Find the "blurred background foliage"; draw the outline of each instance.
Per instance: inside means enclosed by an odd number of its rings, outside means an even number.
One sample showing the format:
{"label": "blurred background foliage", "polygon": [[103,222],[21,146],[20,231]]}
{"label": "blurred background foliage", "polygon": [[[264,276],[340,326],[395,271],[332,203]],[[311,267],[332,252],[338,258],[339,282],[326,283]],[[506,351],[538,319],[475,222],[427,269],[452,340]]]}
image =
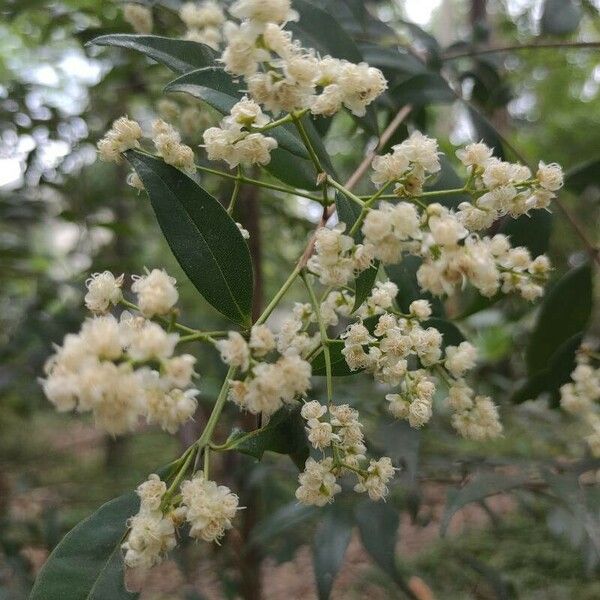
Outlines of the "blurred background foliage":
{"label": "blurred background foliage", "polygon": [[[115,118],[126,113],[146,124],[155,119],[169,71],[140,54],[85,45],[98,34],[130,31],[118,3],[96,0],[5,0],[0,3],[0,529],[0,599],[25,598],[38,568],[68,529],[103,502],[131,488],[193,441],[224,371],[214,354],[198,347],[202,402],[195,422],[174,438],[150,429],[119,440],[101,437],[86,418],[55,414],[43,398],[36,380],[53,345],[84,319],[82,300],[88,273],[108,269],[129,274],[164,266],[180,283],[182,320],[205,329],[221,329],[226,325],[189,285],[161,236],[146,198],[126,184],[127,167],[97,163],[94,144]],[[361,378],[336,381],[336,397],[357,405],[368,416],[369,440],[404,467],[387,505],[367,507],[345,496],[322,512],[300,507],[292,500],[296,470],[288,459],[223,457],[218,478],[238,490],[246,507],[243,526],[220,548],[183,545],[161,576],[147,584],[143,598],[315,598],[309,548],[314,549],[319,597],[326,597],[337,568],[323,561],[324,556],[346,557],[332,596],[342,598],[436,597],[441,598],[599,598],[597,574],[600,555],[600,501],[591,462],[573,462],[585,454],[580,426],[550,407],[546,397],[514,406],[510,399],[526,377],[527,337],[537,314],[521,302],[509,299],[494,304],[468,294],[444,307],[482,352],[478,386],[500,403],[507,434],[502,440],[482,445],[460,440],[451,431],[442,406],[434,423],[420,433],[382,419],[373,398],[373,385]],[[482,138],[508,157],[560,162],[571,174],[562,201],[587,238],[597,243],[600,190],[600,49],[588,44],[600,40],[600,3],[596,0],[328,0],[317,4],[334,15],[357,43],[367,61],[383,69],[391,85],[377,108],[380,129],[407,103],[414,108],[389,144],[398,142],[415,126],[437,137],[450,159],[437,186],[453,188],[452,147]],[[238,216],[253,231],[253,256],[260,265],[263,299],[277,289],[321,213],[308,200],[288,199],[261,189],[259,201],[246,189]],[[587,251],[567,218],[556,208],[554,212],[497,226],[537,252],[548,251],[556,268],[556,279],[585,260]],[[326,145],[340,171],[349,175],[362,158],[362,148],[373,143],[373,133],[341,114],[326,132]],[[189,118],[181,124],[187,143],[198,145],[204,127],[218,118],[193,99],[172,96]],[[157,34],[179,35],[178,0],[156,0],[154,14]],[[229,195],[228,184],[208,178],[204,183],[218,198]],[[573,306],[559,306],[558,319],[567,318]],[[231,410],[230,424],[247,425]],[[589,330],[598,333],[597,310]],[[322,382],[315,382],[315,395],[322,394]],[[508,47],[503,53],[480,51]]]}

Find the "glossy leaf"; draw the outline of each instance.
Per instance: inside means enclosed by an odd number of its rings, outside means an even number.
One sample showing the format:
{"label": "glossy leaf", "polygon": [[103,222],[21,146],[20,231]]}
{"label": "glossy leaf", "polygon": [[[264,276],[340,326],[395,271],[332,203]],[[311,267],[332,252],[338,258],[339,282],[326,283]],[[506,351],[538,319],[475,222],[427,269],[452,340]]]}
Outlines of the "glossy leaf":
{"label": "glossy leaf", "polygon": [[590,185],[600,189],[600,158],[595,158],[578,165],[577,165],[565,173],[565,188],[578,193],[583,193]]}
{"label": "glossy leaf", "polygon": [[[329,344],[332,372],[333,376],[346,376],[355,375],[361,371],[352,371],[347,364],[342,352],[345,343],[341,340],[335,340]],[[322,349],[311,361],[312,373],[315,376],[326,376],[326,367],[324,353]]]}
{"label": "glossy leaf", "polygon": [[543,301],[527,350],[527,365],[529,374],[532,375],[546,368],[551,357],[562,344],[571,337],[585,329],[591,315],[592,307],[592,277],[591,266],[587,263],[570,271],[560,279],[548,293]]}
{"label": "glossy leaf", "polygon": [[503,144],[501,138],[490,120],[477,108],[473,106],[467,106],[468,113],[474,132],[473,141],[482,141],[492,148],[496,157],[503,159],[505,156]]}
{"label": "glossy leaf", "polygon": [[533,256],[541,255],[548,250],[553,221],[552,214],[543,210],[532,211],[531,215],[523,215],[515,219],[508,217],[501,228],[499,232],[509,236],[513,247],[522,246],[527,247]]}
{"label": "glossy leaf", "polygon": [[580,5],[573,0],[545,0],[541,21],[541,25],[542,33],[554,35],[566,35],[572,33],[577,30],[582,17],[582,10]]}
{"label": "glossy leaf", "polygon": [[379,269],[379,262],[377,261],[367,269],[361,272],[355,281],[355,300],[352,312],[356,311],[370,295],[376,281]]}
{"label": "glossy leaf", "polygon": [[497,473],[483,473],[478,475],[471,481],[464,486],[458,489],[448,490],[446,505],[440,528],[441,534],[444,536],[452,519],[456,512],[466,505],[475,502],[481,501],[490,496],[500,493],[509,491],[520,486],[528,480],[527,476],[521,474],[508,476]]}
{"label": "glossy leaf", "polygon": [[391,90],[391,95],[397,105],[405,105],[409,104],[419,106],[434,104],[452,103],[456,100],[456,96],[443,77],[433,72],[425,72],[416,74],[403,81]]}
{"label": "glossy leaf", "polygon": [[300,15],[299,21],[288,23],[287,28],[294,32],[295,36],[301,40],[304,46],[315,49],[323,55],[329,55],[356,63],[362,62],[363,58],[354,41],[342,28],[331,14],[321,8],[315,3],[304,0],[294,0],[293,7]]}
{"label": "glossy leaf", "polygon": [[114,46],[134,50],[142,53],[167,67],[177,73],[184,73],[213,65],[217,55],[209,46],[197,42],[164,37],[151,35],[112,34],[98,37],[88,43],[101,46]]}
{"label": "glossy leaf", "polygon": [[314,568],[319,600],[328,600],[336,576],[343,563],[344,557],[351,538],[352,530],[352,523],[343,516],[340,511],[328,510],[316,529],[313,542]]}
{"label": "glossy leaf", "polygon": [[552,406],[558,407],[560,397],[559,390],[561,386],[569,381],[576,364],[576,352],[580,346],[584,335],[579,333],[570,338],[561,345],[551,357],[548,362],[547,368],[529,377],[513,394],[511,398],[513,403],[519,403],[535,399],[545,393],[549,394],[552,401]]}
{"label": "glossy leaf", "polygon": [[239,452],[252,456],[260,461],[266,451],[289,455],[299,469],[303,468],[309,453],[305,430],[305,424],[300,414],[300,407],[294,407],[284,406],[272,415],[269,421],[264,427],[249,433],[239,433],[229,440],[231,447]]}
{"label": "glossy leaf", "polygon": [[124,586],[123,564],[120,547],[126,532],[126,520],[137,512],[139,505],[139,498],[133,491],[105,504],[89,517],[77,525],[69,532],[52,552],[38,576],[30,596],[30,600],[133,600],[138,595],[127,592]]}
{"label": "glossy leaf", "polygon": [[378,566],[395,581],[399,576],[395,558],[395,552],[399,522],[399,515],[389,503],[365,501],[357,506],[355,514],[363,546]]}
{"label": "glossy leaf", "polygon": [[364,45],[361,50],[366,62],[371,65],[379,68],[386,72],[405,75],[413,75],[427,71],[427,67],[421,61],[408,51],[400,47],[389,47],[374,45]]}
{"label": "glossy leaf", "polygon": [[242,325],[249,326],[253,287],[252,265],[248,247],[238,228],[221,204],[193,180],[177,169],[156,158],[134,151],[127,151],[126,156],[142,180],[149,196],[160,227],[175,256],[192,283],[211,305],[224,315]]}

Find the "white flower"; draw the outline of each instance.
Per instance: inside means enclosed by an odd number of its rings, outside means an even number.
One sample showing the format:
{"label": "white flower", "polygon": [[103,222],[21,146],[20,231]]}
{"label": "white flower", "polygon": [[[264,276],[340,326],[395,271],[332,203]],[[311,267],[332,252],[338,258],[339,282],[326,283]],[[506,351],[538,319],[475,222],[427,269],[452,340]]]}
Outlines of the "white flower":
{"label": "white flower", "polygon": [[171,277],[163,270],[154,269],[146,275],[133,277],[134,281],[131,290],[137,294],[137,301],[140,311],[147,317],[152,317],[156,315],[163,315],[168,314],[178,300],[178,293],[175,286],[176,282],[175,278]]}
{"label": "white flower", "polygon": [[142,136],[142,131],[140,125],[135,121],[131,120],[126,117],[121,117],[114,121],[111,128],[102,139],[98,142],[97,147],[101,160],[111,162],[120,162],[120,155],[127,150],[139,147],[139,141]]}
{"label": "white flower", "polygon": [[487,145],[482,142],[478,143],[472,143],[467,145],[464,149],[460,149],[456,151],[456,155],[463,164],[468,167],[473,166],[482,168],[491,157],[494,149],[488,147]]}
{"label": "white flower", "polygon": [[230,529],[238,508],[238,497],[230,491],[229,487],[218,485],[213,481],[207,480],[202,472],[198,472],[191,480],[184,481],[181,486],[182,504],[186,509],[186,519],[190,524],[190,536],[201,539],[207,542],[218,541],[224,534],[226,530]]}
{"label": "white flower", "polygon": [[274,23],[279,24],[298,19],[298,14],[292,9],[290,0],[238,0],[231,5],[229,11],[234,17],[256,21],[262,23]]}
{"label": "white flower", "polygon": [[333,501],[333,496],[341,491],[341,487],[336,481],[336,476],[332,473],[333,465],[333,459],[330,457],[318,462],[312,458],[308,458],[305,464],[305,470],[299,474],[298,479],[300,485],[297,489],[295,494],[300,503],[308,505],[324,506]]}
{"label": "white flower", "polygon": [[134,3],[127,3],[123,8],[123,16],[125,21],[131,24],[136,33],[145,34],[151,33],[153,28],[153,20],[152,11],[148,8],[140,4]]}
{"label": "white flower", "polygon": [[331,424],[326,422],[320,422],[316,419],[310,419],[308,422],[307,432],[309,441],[315,449],[323,450],[331,445],[332,442],[335,438]]}
{"label": "white flower", "polygon": [[250,238],[250,234],[249,231],[244,228],[241,223],[237,222],[236,221],[236,226],[237,226],[243,238],[243,239],[247,240]]}
{"label": "white flower", "polygon": [[367,492],[371,500],[375,501],[383,499],[388,495],[389,491],[386,484],[394,477],[395,470],[389,457],[383,457],[378,460],[371,460],[368,468],[366,477],[360,477],[359,482],[353,489],[358,492]]}
{"label": "white flower", "polygon": [[87,308],[94,313],[102,313],[106,312],[111,304],[116,305],[122,298],[121,288],[123,281],[123,274],[116,279],[110,271],[105,271],[102,273],[94,273],[86,282],[86,286],[88,291],[84,299]]}
{"label": "white flower", "polygon": [[431,304],[426,300],[421,299],[413,301],[409,306],[409,311],[410,315],[420,320],[426,319],[430,317],[432,313]]}
{"label": "white flower", "polygon": [[301,411],[301,415],[304,419],[308,421],[312,419],[320,419],[327,411],[327,407],[323,405],[317,401],[311,401],[305,403],[302,407]]}
{"label": "white flower", "polygon": [[476,364],[477,354],[477,350],[473,345],[465,341],[456,346],[447,346],[445,351],[446,353],[446,358],[444,365],[449,372],[456,378],[462,377],[466,371],[468,371],[474,368]]}
{"label": "white flower", "polygon": [[155,474],[150,474],[148,479],[137,487],[136,492],[140,499],[142,511],[154,511],[159,509],[163,497],[166,492],[167,488],[166,484]]}
{"label": "white flower", "polygon": [[91,354],[100,359],[115,360],[121,357],[123,351],[122,348],[119,324],[113,315],[108,314],[84,320],[79,336],[86,353]]}
{"label": "white flower", "polygon": [[200,392],[196,389],[189,389],[184,391],[180,389],[175,388],[167,392],[163,391],[160,385],[160,381],[156,381],[155,385],[147,390],[145,396],[145,406],[146,416],[149,423],[157,423],[161,428],[170,433],[175,433],[184,422],[193,417],[197,407],[197,402],[195,397]]}
{"label": "white flower", "polygon": [[540,161],[536,176],[540,186],[546,190],[554,192],[558,190],[563,186],[564,178],[562,168],[556,163],[546,165],[545,163]]}
{"label": "white flower", "polygon": [[143,362],[154,359],[163,361],[172,357],[175,347],[179,340],[179,335],[175,333],[168,334],[160,325],[146,320],[141,328],[132,330],[126,322],[121,326],[122,335],[126,336],[128,345],[128,353],[133,360]]}
{"label": "white flower", "polygon": [[195,172],[194,154],[192,148],[181,143],[181,136],[171,125],[159,119],[153,123],[153,141],[158,153],[166,163],[176,167],[190,174]]}
{"label": "white flower", "polygon": [[214,345],[221,354],[221,359],[230,366],[239,368],[243,371],[247,371],[249,366],[250,356],[250,350],[246,341],[238,332],[230,331],[227,339],[219,340]]}
{"label": "white flower", "polygon": [[193,29],[216,28],[222,25],[226,19],[220,6],[215,2],[209,0],[201,3],[191,2],[185,2],[181,7],[179,11],[179,16],[188,28]]}
{"label": "white flower", "polygon": [[164,375],[174,387],[184,388],[190,385],[192,378],[195,374],[194,370],[194,366],[196,362],[196,358],[189,354],[185,354],[176,356],[163,362],[162,365],[164,369]]}
{"label": "white flower", "polygon": [[128,567],[146,570],[162,561],[167,553],[176,546],[175,528],[172,519],[168,516],[164,516],[160,510],[142,511],[129,520],[128,525],[130,529],[127,539],[122,545],[124,553],[124,562]]}
{"label": "white flower", "polygon": [[268,326],[264,325],[256,325],[252,327],[250,337],[249,346],[253,354],[258,357],[262,357],[274,350],[276,345],[275,336]]}
{"label": "white flower", "polygon": [[472,408],[459,411],[454,414],[452,418],[452,424],[457,431],[464,437],[478,441],[482,441],[499,437],[502,433],[502,426],[500,422],[497,408],[489,397],[478,396],[474,399]]}

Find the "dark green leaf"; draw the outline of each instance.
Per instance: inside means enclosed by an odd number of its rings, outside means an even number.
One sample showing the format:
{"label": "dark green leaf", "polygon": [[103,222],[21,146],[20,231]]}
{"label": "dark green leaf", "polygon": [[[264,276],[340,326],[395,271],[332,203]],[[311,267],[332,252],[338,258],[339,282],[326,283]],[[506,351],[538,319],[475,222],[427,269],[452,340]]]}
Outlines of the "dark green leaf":
{"label": "dark green leaf", "polygon": [[211,305],[223,314],[241,325],[249,326],[253,289],[252,265],[248,247],[237,226],[220,203],[194,181],[176,168],[166,164],[162,160],[134,151],[127,151],[126,156],[141,178],[148,193],[160,227],[175,256],[192,283]]}
{"label": "dark green leaf", "polygon": [[427,71],[427,67],[417,58],[411,53],[400,47],[386,47],[372,44],[374,45],[366,45],[362,47],[362,53],[366,62],[373,66],[380,68],[385,72],[389,72],[406,75],[413,75]]}
{"label": "dark green leaf", "polygon": [[140,52],[162,64],[177,73],[184,73],[213,65],[217,55],[209,46],[196,42],[150,35],[114,34],[97,37],[88,43],[103,46],[116,46],[134,50]]}
{"label": "dark green leaf", "polygon": [[522,485],[528,480],[527,476],[521,474],[508,476],[496,473],[482,473],[477,475],[474,479],[461,488],[448,490],[446,505],[440,528],[441,534],[445,535],[452,518],[457,511],[469,503],[481,501],[490,496],[500,493],[509,491]]}
{"label": "dark green leaf", "polygon": [[266,451],[289,455],[297,466],[302,469],[309,455],[309,450],[306,437],[304,422],[300,414],[300,407],[294,407],[284,406],[272,415],[267,425],[249,433],[236,435],[230,442],[233,449],[261,460]]}
{"label": "dark green leaf", "polygon": [[379,269],[379,263],[377,260],[376,263],[367,269],[361,272],[355,281],[355,300],[352,312],[356,311],[369,296],[371,293],[377,277]]}
{"label": "dark green leaf", "polygon": [[418,466],[420,447],[421,431],[412,427],[405,421],[391,421],[387,420],[380,422],[375,439],[382,448],[382,454],[390,457],[394,465],[401,468],[400,477],[405,476],[411,481],[415,482],[418,471]]}
{"label": "dark green leaf", "polygon": [[501,233],[510,236],[512,246],[524,246],[529,249],[533,256],[537,256],[547,251],[549,243],[552,227],[552,214],[543,210],[538,210],[529,215],[523,215],[516,219],[508,217],[500,229]]}
{"label": "dark green leaf", "polygon": [[314,568],[317,585],[319,600],[328,600],[336,576],[343,562],[344,557],[351,538],[352,525],[339,511],[329,510],[318,525],[314,537],[313,544]]}
{"label": "dark green leaf", "polygon": [[576,166],[569,170],[565,175],[565,187],[573,192],[582,193],[590,186],[600,187],[600,158],[596,158]]}
{"label": "dark green leaf", "polygon": [[417,106],[444,103],[450,103],[456,101],[456,96],[443,77],[435,73],[429,72],[414,75],[403,81],[392,89],[390,93],[397,105],[405,105],[409,104]]}
{"label": "dark green leaf", "polygon": [[494,155],[502,159],[505,155],[502,141],[498,133],[493,125],[487,117],[478,109],[472,106],[467,106],[468,113],[474,130],[474,141],[482,141],[494,150]]}
{"label": "dark green leaf", "polygon": [[566,340],[585,329],[590,317],[592,309],[592,274],[590,264],[587,263],[570,271],[560,279],[548,293],[542,304],[527,350],[527,363],[529,375],[542,371],[547,367],[549,359]]}
{"label": "dark green leaf", "polygon": [[[345,196],[345,195],[337,191],[335,198],[336,208],[339,220],[346,224],[346,233],[348,233],[360,215],[362,209],[358,204]],[[356,233],[355,238],[357,241],[361,239],[361,235],[360,230]]]}
{"label": "dark green leaf", "polygon": [[243,95],[243,88],[241,84],[234,82],[230,75],[221,67],[212,66],[195,70],[181,76],[167,84],[164,92],[184,92],[204,101],[222,114],[228,114]]}
{"label": "dark green leaf", "polygon": [[576,352],[580,346],[584,335],[580,333],[573,336],[563,343],[549,359],[547,368],[535,374],[525,381],[513,394],[511,399],[513,403],[521,403],[528,400],[532,400],[545,393],[550,393],[553,406],[559,406],[559,388],[569,381],[572,372],[576,365]]}
{"label": "dark green leaf", "polygon": [[54,550],[39,573],[29,600],[131,600],[138,596],[125,591],[123,565],[120,546],[126,531],[126,520],[137,512],[139,505],[139,498],[133,491],[102,505],[98,510],[71,530]]}
{"label": "dark green leaf", "polygon": [[577,30],[583,14],[580,5],[573,0],[545,0],[541,23],[542,33],[553,35],[566,35],[572,33]]}
{"label": "dark green leaf", "polygon": [[383,502],[378,503],[367,501],[358,505],[355,512],[356,519],[363,545],[376,564],[393,579],[397,580],[399,576],[395,558],[395,551],[399,521],[399,515],[390,505]]}
{"label": "dark green leaf", "polygon": [[311,161],[296,156],[287,151],[282,148],[277,148],[271,152],[271,161],[264,167],[269,173],[283,182],[293,187],[309,190],[313,190],[317,189],[317,172]]}
{"label": "dark green leaf", "polygon": [[405,256],[399,264],[386,266],[385,270],[388,276],[398,287],[397,303],[403,312],[407,313],[411,302],[418,299],[426,299],[430,301],[434,316],[438,317],[444,316],[444,310],[443,305],[439,298],[420,290],[417,281],[416,274],[422,262],[420,258],[415,256]]}
{"label": "dark green leaf", "polygon": [[[344,342],[341,340],[335,340],[329,344],[332,372],[332,376],[348,376],[356,374],[361,371],[352,371],[347,364],[342,352],[344,348]],[[315,376],[326,376],[326,370],[324,353],[322,349],[311,361],[312,373]]]}
{"label": "dark green leaf", "polygon": [[335,18],[316,4],[303,0],[294,0],[293,7],[300,15],[300,19],[297,23],[293,22],[288,24],[287,28],[291,30],[303,43],[307,47],[315,49],[323,55],[327,55],[357,63],[361,62],[363,58],[352,38],[342,29]]}
{"label": "dark green leaf", "polygon": [[319,512],[318,508],[314,506],[309,506],[301,505],[295,500],[277,509],[274,513],[267,516],[259,522],[252,532],[250,542],[251,545],[264,545],[274,538],[280,536],[286,532],[296,528]]}

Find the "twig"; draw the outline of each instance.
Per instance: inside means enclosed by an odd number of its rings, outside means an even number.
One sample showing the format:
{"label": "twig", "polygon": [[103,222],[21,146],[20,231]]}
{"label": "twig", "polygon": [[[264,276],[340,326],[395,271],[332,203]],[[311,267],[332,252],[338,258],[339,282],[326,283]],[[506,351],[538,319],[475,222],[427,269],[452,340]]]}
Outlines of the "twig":
{"label": "twig", "polygon": [[445,54],[440,58],[445,61],[496,53],[525,51],[539,49],[567,48],[592,49],[600,47],[600,42],[543,42],[539,43],[517,45],[513,45],[501,47],[494,47],[475,49],[462,52],[453,52]]}

